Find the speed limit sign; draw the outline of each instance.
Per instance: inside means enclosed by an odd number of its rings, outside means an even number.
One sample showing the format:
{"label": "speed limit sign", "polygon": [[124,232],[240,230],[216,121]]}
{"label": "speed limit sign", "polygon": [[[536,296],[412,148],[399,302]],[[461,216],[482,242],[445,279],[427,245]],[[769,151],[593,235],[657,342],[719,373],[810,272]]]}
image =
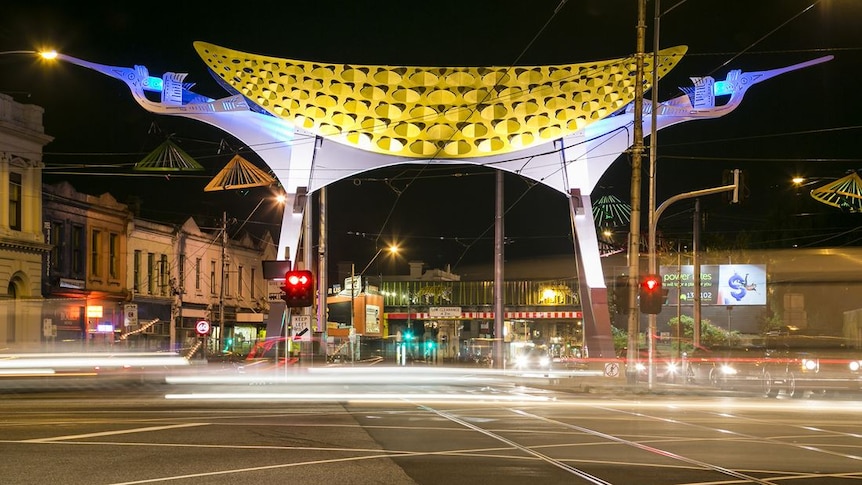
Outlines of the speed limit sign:
{"label": "speed limit sign", "polygon": [[196,323],[195,329],[197,334],[200,335],[205,335],[209,333],[210,329],[210,325],[208,321],[202,320]]}

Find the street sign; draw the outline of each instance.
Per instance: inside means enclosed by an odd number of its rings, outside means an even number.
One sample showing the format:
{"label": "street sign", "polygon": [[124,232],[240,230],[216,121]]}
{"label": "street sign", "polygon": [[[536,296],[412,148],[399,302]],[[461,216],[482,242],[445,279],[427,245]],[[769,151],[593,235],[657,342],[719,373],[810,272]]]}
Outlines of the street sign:
{"label": "street sign", "polygon": [[208,321],[204,320],[201,320],[196,323],[195,328],[197,334],[201,336],[208,334],[210,330],[210,325]]}
{"label": "street sign", "polygon": [[462,312],[462,307],[429,307],[429,314],[430,318],[457,318],[461,316]]}
{"label": "street sign", "polygon": [[359,295],[361,293],[362,285],[362,276],[354,276],[345,278],[344,283],[344,287],[347,291],[351,292],[354,297]]}
{"label": "street sign", "polygon": [[293,331],[293,341],[311,341],[311,315],[293,315],[291,318],[291,324]]}
{"label": "street sign", "polygon": [[138,323],[138,308],[137,304],[132,303],[124,304],[124,327],[135,327]]}

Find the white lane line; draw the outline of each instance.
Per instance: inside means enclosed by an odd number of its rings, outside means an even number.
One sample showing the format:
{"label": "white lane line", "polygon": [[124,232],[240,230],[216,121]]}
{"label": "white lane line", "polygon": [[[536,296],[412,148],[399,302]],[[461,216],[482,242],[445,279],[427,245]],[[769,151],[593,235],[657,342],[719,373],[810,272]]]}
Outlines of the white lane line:
{"label": "white lane line", "polygon": [[115,435],[128,434],[157,431],[189,427],[206,426],[210,423],[188,423],[184,424],[165,426],[151,427],[128,429],[76,435],[70,435],[18,441],[22,443],[40,443],[89,438]]}
{"label": "white lane line", "polygon": [[596,476],[541,453],[531,448],[522,445],[506,438],[484,429],[446,412],[437,410],[424,405],[418,404],[419,407],[444,418],[485,435],[494,439],[500,441],[537,458],[543,461],[573,474],[595,485],[612,485],[612,484]]}
{"label": "white lane line", "polygon": [[704,469],[711,470],[752,483],[756,483],[762,485],[776,485],[772,481],[761,479],[730,469],[691,458],[647,445],[608,434],[595,430],[575,425],[516,409],[510,409],[513,413],[577,431],[636,448],[658,455],[683,462]]}
{"label": "white lane line", "polygon": [[[389,459],[391,455],[385,454],[380,455],[319,460],[302,462],[281,464],[225,470],[162,477],[124,482],[117,482],[109,485],[133,485],[149,483],[157,483],[178,480],[185,480],[193,478],[210,477],[233,474],[282,469],[297,467],[327,464],[352,462],[357,461],[380,459]],[[402,456],[421,456],[425,453],[409,453]]]}

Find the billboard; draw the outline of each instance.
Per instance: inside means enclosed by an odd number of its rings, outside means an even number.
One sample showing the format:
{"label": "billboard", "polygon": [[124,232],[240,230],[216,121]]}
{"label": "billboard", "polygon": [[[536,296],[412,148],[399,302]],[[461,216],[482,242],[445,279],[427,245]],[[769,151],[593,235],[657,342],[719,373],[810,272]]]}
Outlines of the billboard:
{"label": "billboard", "polygon": [[[700,265],[701,280],[700,287],[702,305],[742,306],[747,305],[766,305],[766,266],[755,264],[732,264],[728,265]],[[666,305],[694,306],[694,265],[681,265],[679,266],[661,266],[662,287],[669,290]]]}

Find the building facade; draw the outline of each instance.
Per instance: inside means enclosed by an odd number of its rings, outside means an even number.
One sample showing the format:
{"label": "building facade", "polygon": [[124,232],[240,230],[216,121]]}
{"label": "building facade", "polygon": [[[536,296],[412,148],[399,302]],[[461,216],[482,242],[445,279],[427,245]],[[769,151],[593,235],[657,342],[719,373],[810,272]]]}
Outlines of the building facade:
{"label": "building facade", "polygon": [[248,232],[231,237],[226,236],[228,230],[227,223],[214,230],[202,230],[193,218],[189,218],[178,230],[173,242],[175,248],[176,260],[173,271],[174,306],[174,319],[176,323],[176,342],[179,347],[186,349],[197,344],[196,323],[202,320],[207,321],[212,329],[207,344],[209,351],[245,353],[264,335],[269,307],[267,288],[268,283],[264,278],[262,261],[275,259],[276,245],[270,233],[265,232],[260,239],[255,239]]}
{"label": "building facade", "polygon": [[11,347],[36,345],[41,341],[43,330],[41,315],[42,260],[49,249],[42,232],[42,159],[43,147],[53,139],[44,133],[42,107],[18,103],[5,94],[0,94],[0,274],[0,343]]}
{"label": "building facade", "polygon": [[127,230],[133,216],[127,206],[118,202],[109,193],[96,196],[80,193],[70,183],[62,182],[57,185],[43,185],[45,238],[53,245],[44,262],[45,271],[43,321],[52,327],[51,336],[46,335],[48,342],[55,347],[83,348],[90,350],[112,349],[122,331],[124,318],[123,304],[133,298],[126,279],[127,266],[126,261],[128,235]]}
{"label": "building facade", "polygon": [[[51,330],[43,340],[53,348],[105,350],[122,348],[151,351],[169,349],[189,356],[203,348],[207,353],[248,350],[264,332],[268,305],[261,261],[274,258],[276,247],[269,232],[257,241],[247,233],[227,238],[227,227],[203,231],[192,217],[179,226],[135,218],[127,206],[119,203],[109,194],[94,196],[80,193],[66,182],[44,186],[44,218],[45,238],[51,243],[43,261],[44,274],[42,320]],[[196,333],[196,322],[207,320],[213,329],[204,339]]]}

